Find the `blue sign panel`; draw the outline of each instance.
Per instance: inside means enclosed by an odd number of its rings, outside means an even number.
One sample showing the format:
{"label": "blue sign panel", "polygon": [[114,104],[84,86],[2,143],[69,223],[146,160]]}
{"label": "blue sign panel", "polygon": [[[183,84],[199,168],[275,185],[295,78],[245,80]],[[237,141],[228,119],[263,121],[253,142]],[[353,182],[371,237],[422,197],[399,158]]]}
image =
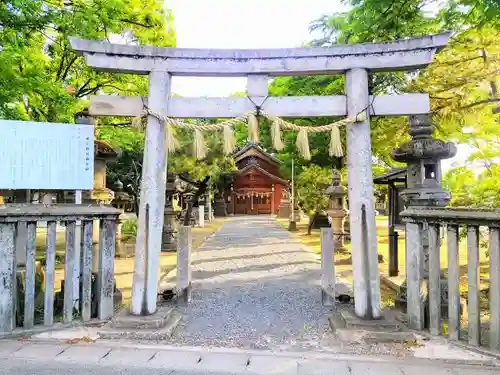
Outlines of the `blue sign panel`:
{"label": "blue sign panel", "polygon": [[81,124],[44,123],[18,121],[0,120],[0,189],[29,189],[52,190],[89,190],[93,188],[94,174],[94,129],[93,125]]}

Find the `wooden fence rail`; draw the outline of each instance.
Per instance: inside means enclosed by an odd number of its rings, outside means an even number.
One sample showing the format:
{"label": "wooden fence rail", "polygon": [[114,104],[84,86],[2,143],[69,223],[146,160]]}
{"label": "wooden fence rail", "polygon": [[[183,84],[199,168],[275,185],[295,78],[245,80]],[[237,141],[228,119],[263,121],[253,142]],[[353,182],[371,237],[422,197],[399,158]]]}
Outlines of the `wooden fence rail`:
{"label": "wooden fence rail", "polygon": [[[98,220],[100,224],[99,263],[97,286],[98,319],[105,320],[111,318],[114,312],[113,300],[114,280],[114,262],[117,221],[121,211],[111,207],[98,206],[66,205],[47,206],[43,205],[0,205],[0,335],[12,333],[20,324],[23,329],[32,329],[36,325],[35,310],[40,308],[40,298],[43,302],[43,318],[41,324],[48,327],[53,325],[55,320],[55,292],[57,229],[57,222],[65,224],[64,265],[65,286],[63,295],[62,323],[71,323],[75,318],[75,300],[79,302],[79,316],[83,322],[91,319],[93,235],[93,221]],[[36,290],[37,282],[37,264],[36,259],[37,225],[39,221],[47,222],[45,243],[44,266],[41,270],[45,281],[39,287],[43,292]],[[81,237],[80,252],[76,252],[75,235],[79,227],[82,233]],[[25,252],[25,266],[23,271],[18,265],[17,257],[24,258]],[[22,323],[17,322],[21,306],[23,306]],[[75,273],[75,262],[80,262],[80,274]],[[24,303],[18,300],[23,297],[18,288],[24,289]],[[20,238],[20,229],[25,230],[26,235]],[[74,295],[74,289],[81,291],[79,296]],[[24,272],[24,279],[19,277],[20,272]],[[79,288],[74,288],[75,283],[80,284]],[[81,227],[77,225],[77,221],[81,221]]]}
{"label": "wooden fence rail", "polygon": [[428,287],[429,329],[432,334],[441,334],[442,319],[441,314],[442,295],[441,286],[441,243],[439,234],[442,227],[446,227],[448,268],[447,276],[448,298],[448,335],[450,340],[459,340],[461,328],[461,309],[459,251],[459,238],[460,228],[465,228],[467,240],[467,264],[468,286],[467,296],[468,338],[469,344],[477,346],[481,344],[480,277],[480,229],[487,229],[488,235],[489,267],[490,278],[489,285],[489,347],[495,350],[500,350],[500,210],[435,208],[409,208],[401,213],[402,220],[406,223],[407,259],[407,309],[410,328],[420,330],[424,329],[424,301],[421,295],[425,295],[423,279],[424,262],[423,245],[423,232],[428,230]]}

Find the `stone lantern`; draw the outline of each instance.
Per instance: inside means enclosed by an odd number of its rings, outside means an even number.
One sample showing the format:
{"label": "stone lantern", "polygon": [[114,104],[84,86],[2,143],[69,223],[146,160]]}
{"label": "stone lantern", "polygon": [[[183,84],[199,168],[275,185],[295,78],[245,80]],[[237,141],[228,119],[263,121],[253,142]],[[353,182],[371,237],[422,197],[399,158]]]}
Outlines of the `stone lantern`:
{"label": "stone lantern", "polygon": [[283,189],[282,192],[282,196],[281,196],[279,209],[278,216],[280,218],[284,218],[288,219],[290,217],[292,210],[289,191],[287,189]]}
{"label": "stone lantern", "polygon": [[167,175],[165,195],[164,221],[163,225],[162,234],[162,252],[176,251],[177,247],[176,243],[175,222],[175,214],[173,204],[173,197],[176,190],[176,184],[175,186],[176,179],[174,174],[168,172]]}
{"label": "stone lantern", "polygon": [[331,225],[334,238],[334,249],[338,250],[343,248],[344,234],[344,222],[347,215],[347,211],[345,208],[345,198],[347,194],[347,189],[341,185],[341,176],[339,170],[333,169],[331,184],[325,191],[329,198],[328,210],[327,211],[331,221]]}
{"label": "stone lantern", "polygon": [[409,122],[409,132],[412,139],[392,151],[392,158],[396,161],[407,163],[407,188],[401,192],[401,197],[405,202],[406,206],[441,207],[447,206],[451,199],[451,194],[441,187],[442,174],[441,169],[441,160],[450,158],[456,155],[457,149],[453,143],[446,143],[432,137],[433,131],[432,121],[430,115],[420,115],[416,116],[411,116]]}
{"label": "stone lantern", "polygon": [[[400,195],[404,202],[406,207],[444,207],[451,201],[451,194],[441,187],[442,174],[440,160],[451,158],[456,155],[457,150],[455,144],[432,138],[433,130],[431,115],[418,115],[409,117],[409,132],[412,139],[392,151],[392,157],[395,161],[407,163],[407,188],[401,191]],[[428,231],[424,229],[422,233],[424,264],[423,275],[424,281],[429,279],[429,267],[428,263],[429,251],[429,242]],[[448,313],[448,302],[447,295],[448,285],[443,273],[441,280],[441,302],[442,316],[446,317]],[[401,307],[406,308],[406,280],[401,286],[401,291],[396,301]]]}

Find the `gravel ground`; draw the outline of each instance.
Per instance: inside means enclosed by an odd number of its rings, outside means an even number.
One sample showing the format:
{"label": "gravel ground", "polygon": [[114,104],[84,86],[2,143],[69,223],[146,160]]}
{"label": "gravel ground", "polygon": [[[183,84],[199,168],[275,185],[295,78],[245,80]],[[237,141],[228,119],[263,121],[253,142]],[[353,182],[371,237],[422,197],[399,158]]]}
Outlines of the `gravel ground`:
{"label": "gravel ground", "polygon": [[183,345],[273,349],[301,349],[316,348],[324,342],[334,340],[330,332],[327,319],[330,309],[322,307],[319,282],[320,278],[320,262],[316,256],[296,243],[282,227],[269,217],[238,217],[227,223],[196,252],[193,263],[193,300],[189,306],[180,309],[184,317],[173,338],[174,343]]}
{"label": "gravel ground", "polygon": [[408,351],[395,344],[350,344],[339,342],[329,327],[328,320],[332,309],[322,306],[320,287],[320,261],[316,255],[304,248],[286,231],[270,217],[238,217],[227,223],[198,250],[193,259],[193,299],[189,306],[179,308],[183,318],[169,344],[180,345],[229,347],[276,350],[345,352],[361,354],[375,354],[408,355]]}

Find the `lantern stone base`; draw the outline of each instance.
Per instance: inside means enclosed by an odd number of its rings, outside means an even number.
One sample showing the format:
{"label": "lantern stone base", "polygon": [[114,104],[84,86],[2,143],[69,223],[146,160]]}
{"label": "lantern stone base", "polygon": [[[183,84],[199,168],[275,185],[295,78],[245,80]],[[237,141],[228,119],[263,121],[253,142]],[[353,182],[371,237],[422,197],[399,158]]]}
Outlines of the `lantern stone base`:
{"label": "lantern stone base", "polygon": [[[443,274],[440,281],[441,295],[441,319],[448,319],[449,310],[448,309],[448,281]],[[395,300],[395,306],[400,309],[405,313],[407,312],[407,282],[406,280],[400,285],[398,293]],[[422,293],[422,302],[424,305],[424,327],[429,329],[429,312],[428,307],[429,305],[428,294],[425,289]],[[460,300],[460,316],[462,316],[466,310],[467,303],[465,299],[461,297]]]}
{"label": "lantern stone base", "polygon": [[299,209],[295,209],[294,212],[294,221],[298,223],[300,223],[302,219],[302,216],[303,212]]}
{"label": "lantern stone base", "polygon": [[224,198],[219,198],[221,197],[217,198],[216,197],[215,204],[214,215],[217,217],[227,217],[228,215],[226,207],[226,203]]}
{"label": "lantern stone base", "polygon": [[278,217],[283,219],[287,219],[290,217],[291,213],[291,206],[290,201],[286,199],[282,199],[280,203],[280,205],[278,213]]}
{"label": "lantern stone base", "polygon": [[[98,289],[98,274],[93,272],[91,278],[91,318],[98,318],[98,307],[97,303]],[[54,302],[54,308],[56,315],[62,315],[64,296],[65,280],[61,280],[60,291],[55,293]],[[113,283],[113,299],[115,308],[119,307],[123,302],[123,297],[121,292],[116,286],[116,278]],[[80,295],[81,297],[83,291],[82,286],[82,282],[83,278],[80,276]],[[81,312],[82,306],[82,299],[80,298],[80,304],[79,308]]]}
{"label": "lantern stone base", "polygon": [[162,244],[161,251],[164,252],[172,252],[177,250],[176,236],[174,232],[169,228],[168,229],[164,228],[162,234]]}

